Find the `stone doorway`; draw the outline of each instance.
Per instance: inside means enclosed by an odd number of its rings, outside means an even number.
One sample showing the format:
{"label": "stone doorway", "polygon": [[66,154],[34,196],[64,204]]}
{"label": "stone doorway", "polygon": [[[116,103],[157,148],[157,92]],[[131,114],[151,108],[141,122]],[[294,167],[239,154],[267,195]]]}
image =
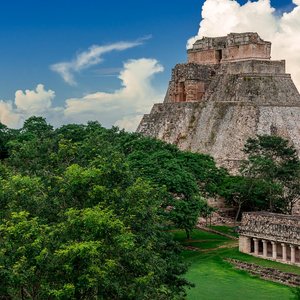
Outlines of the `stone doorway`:
{"label": "stone doorway", "polygon": [[216,50],[215,53],[215,55],[217,63],[221,63],[221,61],[223,57],[223,55],[222,50]]}

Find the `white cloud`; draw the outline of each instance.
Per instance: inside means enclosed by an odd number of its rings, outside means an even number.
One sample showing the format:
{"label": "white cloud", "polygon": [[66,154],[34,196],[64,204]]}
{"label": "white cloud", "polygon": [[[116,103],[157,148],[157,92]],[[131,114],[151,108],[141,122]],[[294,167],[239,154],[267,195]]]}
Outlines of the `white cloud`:
{"label": "white cloud", "polygon": [[17,128],[21,127],[25,119],[33,115],[42,116],[47,118],[51,120],[55,124],[60,124],[63,110],[59,107],[52,107],[52,101],[55,97],[55,92],[51,90],[45,90],[44,85],[38,84],[35,90],[26,90],[24,91],[20,90],[16,91],[15,96],[14,102],[10,101],[0,101],[0,122],[6,125],[11,128]]}
{"label": "white cloud", "polygon": [[33,115],[42,116],[47,118],[48,122],[56,126],[71,122],[78,123],[85,123],[91,120],[97,120],[105,126],[109,127],[115,125],[130,131],[135,130],[143,114],[149,111],[152,105],[156,102],[161,102],[163,95],[158,92],[152,85],[152,79],[155,74],[163,71],[163,67],[154,59],[144,59],[130,60],[124,64],[123,68],[119,75],[121,82],[121,88],[111,93],[99,92],[86,95],[80,98],[73,98],[65,100],[65,107],[53,107],[52,102],[55,96],[55,92],[51,90],[46,90],[42,84],[37,85],[36,89],[23,91],[19,89],[15,94],[15,98],[14,103],[7,101],[0,101],[0,122],[12,128],[16,128],[21,127],[24,120]]}
{"label": "white cloud", "polygon": [[142,44],[144,40],[148,39],[151,37],[146,37],[137,41],[129,42],[119,42],[107,45],[102,46],[98,45],[93,45],[86,51],[79,53],[72,61],[68,62],[63,62],[54,64],[49,67],[60,75],[61,75],[65,82],[71,85],[76,85],[76,82],[74,78],[74,73],[79,72],[92,66],[101,63],[103,60],[102,56],[107,53],[114,51],[122,51],[138,46]]}
{"label": "white cloud", "polygon": [[0,100],[0,122],[4,124],[10,128],[17,128],[21,126],[22,119],[22,115],[16,112],[14,108],[13,107],[13,103],[9,101],[5,102],[7,101]]}
{"label": "white cloud", "polygon": [[124,117],[121,119],[117,121],[116,121],[114,125],[117,126],[122,129],[124,128],[125,129],[132,132],[136,131],[137,128],[143,116],[143,114],[140,115]]}
{"label": "white cloud", "polygon": [[188,41],[188,49],[196,40],[206,36],[220,36],[225,35],[231,32],[240,32],[251,31],[258,32],[262,38],[272,41],[272,59],[287,59],[287,71],[291,73],[298,88],[300,87],[300,21],[300,0],[294,0],[293,3],[297,5],[292,11],[281,15],[271,6],[270,0],[259,0],[254,2],[248,1],[245,5],[240,5],[236,0],[206,0],[202,8],[202,19],[198,34]]}
{"label": "white cloud", "polygon": [[99,92],[87,95],[81,98],[72,98],[66,100],[66,107],[64,112],[65,118],[72,122],[85,122],[89,120],[99,120],[103,125],[107,126],[115,124],[128,130],[132,130],[138,123],[142,114],[150,110],[151,106],[156,102],[161,101],[163,95],[157,92],[152,85],[151,80],[155,74],[163,71],[163,67],[154,59],[147,59],[143,58],[136,60],[130,60],[124,64],[124,68],[120,73],[119,77],[122,83],[121,88],[112,93]]}
{"label": "white cloud", "polygon": [[52,102],[52,101],[55,97],[55,92],[51,90],[46,91],[43,84],[38,84],[35,90],[25,90],[25,93],[21,90],[16,91],[15,96],[15,104],[18,110],[33,114],[42,112],[50,109],[48,108],[51,108]]}

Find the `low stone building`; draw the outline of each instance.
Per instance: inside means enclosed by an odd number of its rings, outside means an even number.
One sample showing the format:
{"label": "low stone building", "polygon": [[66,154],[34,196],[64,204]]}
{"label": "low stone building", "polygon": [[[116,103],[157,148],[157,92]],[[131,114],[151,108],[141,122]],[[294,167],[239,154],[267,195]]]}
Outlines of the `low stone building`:
{"label": "low stone building", "polygon": [[249,213],[244,213],[239,231],[240,235],[239,242],[239,250],[242,252],[267,259],[274,260],[285,263],[298,264],[300,265],[300,216],[296,216],[277,214],[265,212],[253,212]]}

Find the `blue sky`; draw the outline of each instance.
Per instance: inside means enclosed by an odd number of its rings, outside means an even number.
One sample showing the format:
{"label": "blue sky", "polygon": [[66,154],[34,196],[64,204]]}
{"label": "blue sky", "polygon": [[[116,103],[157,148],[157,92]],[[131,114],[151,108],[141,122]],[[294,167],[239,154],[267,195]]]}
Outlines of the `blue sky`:
{"label": "blue sky", "polygon": [[[12,101],[12,109],[15,109],[14,99],[16,90],[34,90],[38,84],[43,84],[45,91],[52,90],[56,95],[51,98],[52,106],[64,107],[66,99],[73,98],[78,98],[98,92],[114,93],[123,84],[118,77],[124,63],[131,59],[139,60],[145,58],[155,59],[164,69],[156,72],[153,78],[153,88],[157,91],[157,95],[163,94],[166,89],[170,76],[171,69],[175,64],[186,60],[186,43],[189,38],[197,34],[199,27],[201,8],[205,1],[199,0],[154,0],[150,1],[142,0],[111,1],[93,0],[25,0],[2,0],[0,5],[0,99],[4,102]],[[102,57],[103,61],[74,73],[77,85],[71,85],[64,81],[62,77],[51,69],[51,65],[74,60],[78,54],[87,51],[93,45],[103,46],[122,41],[134,42],[145,37],[149,37],[138,46],[122,51],[114,51],[106,53]],[[280,14],[284,11],[290,11],[296,6],[290,1],[273,0],[271,5],[277,9],[276,13]],[[114,124],[115,120],[105,121],[107,126]],[[75,123],[77,119],[69,119]],[[241,5],[247,1],[240,1]],[[0,105],[0,118],[2,109]],[[19,108],[16,113],[21,113]],[[86,121],[86,117],[81,120]]]}
{"label": "blue sky", "polygon": [[[30,0],[1,1],[0,8],[0,71],[0,97],[6,99],[13,97],[15,90],[32,88],[40,82],[44,83],[47,87],[55,90],[58,98],[62,101],[67,97],[76,96],[80,93],[87,93],[102,89],[109,91],[119,85],[119,79],[106,76],[101,76],[101,72],[93,72],[99,69],[120,69],[124,60],[132,58],[149,57],[158,59],[166,68],[165,74],[158,75],[157,82],[165,81],[162,85],[165,85],[168,79],[168,70],[176,63],[185,60],[185,46],[187,39],[197,31],[201,6],[201,1],[196,0],[148,1],[139,0],[111,1],[91,0],[85,1],[77,0],[69,1],[65,0],[37,1]],[[112,53],[105,56],[105,62],[80,74],[78,79],[79,83],[75,88],[64,84],[60,77],[49,69],[50,65],[57,62],[71,59],[77,53],[85,50],[93,44],[107,44],[123,40],[131,41],[152,34],[152,38],[141,47],[118,53]]]}

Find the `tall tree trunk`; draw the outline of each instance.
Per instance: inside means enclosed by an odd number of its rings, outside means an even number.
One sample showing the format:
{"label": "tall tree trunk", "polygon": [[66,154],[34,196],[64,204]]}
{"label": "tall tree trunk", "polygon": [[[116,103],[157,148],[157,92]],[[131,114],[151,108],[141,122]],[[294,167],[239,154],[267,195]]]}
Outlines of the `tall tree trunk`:
{"label": "tall tree trunk", "polygon": [[187,229],[185,229],[186,235],[188,240],[189,238],[190,240],[190,231]]}
{"label": "tall tree trunk", "polygon": [[234,226],[236,226],[237,221],[240,214],[242,203],[238,203],[238,208],[235,218],[234,222]]}

